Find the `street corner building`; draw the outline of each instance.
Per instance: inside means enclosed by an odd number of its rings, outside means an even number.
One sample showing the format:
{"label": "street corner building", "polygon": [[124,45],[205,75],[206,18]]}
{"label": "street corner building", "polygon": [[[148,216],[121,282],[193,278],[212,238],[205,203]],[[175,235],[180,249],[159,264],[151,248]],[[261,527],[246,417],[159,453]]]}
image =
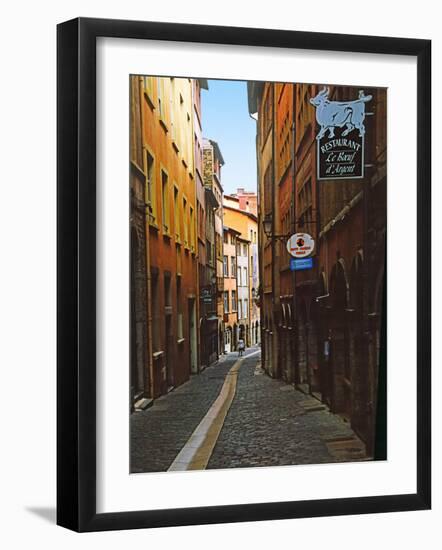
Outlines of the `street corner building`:
{"label": "street corner building", "polygon": [[[385,375],[385,339],[380,343],[385,326],[386,220],[386,123],[387,89],[308,84],[248,82],[248,111],[257,121],[256,149],[258,168],[259,265],[261,282],[258,299],[261,307],[262,366],[271,377],[280,378],[322,401],[335,413],[343,417],[365,444],[368,456],[375,456],[377,412],[384,405],[378,401],[379,374]],[[298,269],[286,248],[287,238],[296,233],[307,233],[314,241],[315,247],[308,269]]]}

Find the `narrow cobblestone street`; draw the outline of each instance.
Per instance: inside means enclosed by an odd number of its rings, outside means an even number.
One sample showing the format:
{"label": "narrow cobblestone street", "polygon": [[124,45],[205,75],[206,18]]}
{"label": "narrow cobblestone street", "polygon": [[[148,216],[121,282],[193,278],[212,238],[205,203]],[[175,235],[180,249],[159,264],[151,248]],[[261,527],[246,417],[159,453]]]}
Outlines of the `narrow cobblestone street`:
{"label": "narrow cobblestone street", "polygon": [[[280,380],[270,378],[261,370],[259,348],[251,348],[246,353],[238,371],[235,396],[223,422],[221,430],[215,438],[213,452],[210,451],[207,468],[227,468],[322,463],[365,459],[364,447],[347,424],[339,417],[329,412],[324,405]],[[172,392],[156,400],[151,408],[131,415],[131,473],[166,471],[186,444],[220,393],[229,372],[238,360],[238,353],[230,353],[217,363]]]}

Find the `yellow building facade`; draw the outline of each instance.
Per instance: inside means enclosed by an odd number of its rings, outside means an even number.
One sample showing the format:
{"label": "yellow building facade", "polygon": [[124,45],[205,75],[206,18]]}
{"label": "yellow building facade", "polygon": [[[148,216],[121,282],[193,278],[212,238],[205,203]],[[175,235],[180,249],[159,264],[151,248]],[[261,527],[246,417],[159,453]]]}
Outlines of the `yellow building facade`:
{"label": "yellow building facade", "polygon": [[[258,227],[257,218],[254,214],[239,209],[239,203],[237,199],[227,196],[224,199],[223,215],[224,219],[224,226],[234,229],[239,233],[238,238],[242,244],[237,251],[237,271],[240,267],[242,271],[237,273],[238,298],[238,324],[243,319],[246,343],[249,346],[260,343],[260,311],[257,302],[259,284],[258,238]],[[247,296],[240,290],[247,286]],[[247,259],[244,263],[245,250],[247,255]]]}

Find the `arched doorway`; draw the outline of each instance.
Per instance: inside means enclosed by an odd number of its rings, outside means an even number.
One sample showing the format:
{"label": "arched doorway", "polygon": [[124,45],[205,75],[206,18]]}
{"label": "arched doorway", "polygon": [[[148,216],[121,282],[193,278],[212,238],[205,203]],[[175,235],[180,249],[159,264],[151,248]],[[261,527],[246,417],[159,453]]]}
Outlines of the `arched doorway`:
{"label": "arched doorway", "polygon": [[312,318],[316,325],[318,342],[319,390],[321,400],[330,405],[331,401],[332,387],[332,381],[330,361],[330,342],[331,332],[329,326],[329,313],[330,309],[329,300],[329,288],[327,276],[325,272],[321,271],[318,284],[317,296],[314,300],[314,304],[312,307]]}
{"label": "arched doorway", "polygon": [[349,284],[344,261],[341,257],[333,268],[330,281],[330,295],[331,305],[330,326],[331,330],[330,349],[330,364],[332,380],[332,384],[331,407],[334,412],[342,414],[344,417],[349,418],[351,413],[351,387],[348,379],[349,367],[349,341],[346,320],[346,311],[349,301]]}
{"label": "arched doorway", "polygon": [[307,362],[308,344],[307,339],[308,335],[307,328],[307,313],[304,300],[300,300],[298,304],[297,321],[298,319],[297,342],[297,365],[295,383],[305,391],[309,391],[309,378],[307,366]]}
{"label": "arched doorway", "polygon": [[247,336],[247,331],[246,327],[242,322],[239,326],[238,331],[238,340],[242,339],[243,340],[245,345],[247,345],[248,341]]}
{"label": "arched doorway", "polygon": [[284,348],[285,362],[286,378],[288,383],[292,383],[294,379],[293,364],[293,338],[294,332],[292,327],[293,323],[291,305],[287,302],[285,315],[286,317],[285,321],[286,325],[285,332],[286,336],[285,341],[285,350]]}
{"label": "arched doorway", "polygon": [[354,430],[361,435],[365,433],[367,428],[367,412],[369,377],[367,359],[367,350],[364,336],[363,317],[363,276],[364,264],[363,251],[359,250],[353,259],[350,271],[350,314],[351,318],[348,327],[348,353],[349,357],[345,377],[347,387],[351,390],[351,423]]}
{"label": "arched doorway", "polygon": [[272,329],[271,320],[267,315],[264,319],[264,327],[263,334],[265,347],[264,345],[264,362],[263,364],[264,368],[269,375],[272,375],[273,363],[273,352]]}
{"label": "arched doorway", "polygon": [[229,352],[233,351],[232,346],[232,328],[229,326],[228,325],[225,331],[225,341],[224,345],[226,353],[231,353]]}
{"label": "arched doorway", "polygon": [[309,379],[310,391],[317,398],[321,399],[321,384],[319,358],[319,327],[319,306],[315,299],[312,299],[310,305],[309,312],[309,321],[307,327],[307,355]]}
{"label": "arched doorway", "polygon": [[221,322],[220,322],[218,326],[218,353],[219,355],[224,354],[224,339],[223,328]]}
{"label": "arched doorway", "polygon": [[384,271],[384,265],[378,267],[375,286],[374,297],[371,309],[371,316],[374,321],[372,324],[373,342],[374,340],[373,351],[374,355],[373,362],[375,366],[374,379],[377,380],[378,374],[378,370],[381,347],[381,336],[382,324],[381,326],[384,295],[385,290]]}
{"label": "arched doorway", "polygon": [[279,353],[279,363],[281,366],[281,376],[283,380],[288,381],[288,372],[286,358],[287,327],[286,312],[286,307],[285,303],[281,303],[280,321],[278,333],[279,339],[279,343],[278,347]]}

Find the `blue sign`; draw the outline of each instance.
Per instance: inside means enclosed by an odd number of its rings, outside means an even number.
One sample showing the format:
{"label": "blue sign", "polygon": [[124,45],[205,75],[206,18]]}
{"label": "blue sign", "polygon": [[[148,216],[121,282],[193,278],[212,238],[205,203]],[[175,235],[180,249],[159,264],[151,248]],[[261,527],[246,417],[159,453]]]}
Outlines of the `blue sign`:
{"label": "blue sign", "polygon": [[290,263],[290,267],[291,271],[305,270],[313,268],[313,259],[314,258],[311,257],[307,258],[291,258]]}

